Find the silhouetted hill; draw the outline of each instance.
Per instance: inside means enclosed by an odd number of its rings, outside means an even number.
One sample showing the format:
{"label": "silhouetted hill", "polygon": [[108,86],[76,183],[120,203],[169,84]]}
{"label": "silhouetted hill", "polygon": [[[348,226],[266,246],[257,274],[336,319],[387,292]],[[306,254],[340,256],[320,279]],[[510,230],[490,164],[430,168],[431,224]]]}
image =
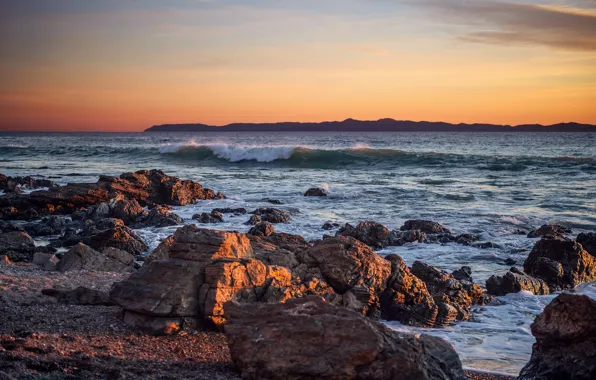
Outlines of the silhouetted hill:
{"label": "silhouetted hill", "polygon": [[513,126],[509,125],[487,124],[467,124],[463,123],[453,124],[444,122],[412,121],[385,119],[374,121],[363,121],[351,119],[347,119],[343,121],[330,121],[314,123],[308,122],[304,123],[296,122],[262,123],[234,123],[223,126],[212,126],[204,124],[169,124],[157,125],[149,128],[144,132],[220,132],[224,131],[235,132],[369,132],[399,132],[403,131],[446,132],[458,132],[462,131],[469,132],[596,132],[596,125],[573,123],[562,123],[550,125],[529,124]]}

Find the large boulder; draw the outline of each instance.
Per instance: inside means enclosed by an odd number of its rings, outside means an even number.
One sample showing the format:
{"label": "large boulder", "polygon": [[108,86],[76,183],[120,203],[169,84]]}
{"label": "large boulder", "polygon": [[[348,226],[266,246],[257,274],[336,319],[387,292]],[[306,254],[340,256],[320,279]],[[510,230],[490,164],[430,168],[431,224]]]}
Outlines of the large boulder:
{"label": "large boulder", "polygon": [[102,271],[115,272],[130,272],[133,268],[134,257],[129,253],[112,247],[106,248],[103,252],[99,252],[90,247],[83,244],[79,243],[64,254],[60,261],[56,264],[56,269],[61,272],[80,270]]}
{"label": "large boulder", "polygon": [[524,263],[524,272],[534,277],[544,280],[552,291],[572,288],[582,283],[596,280],[596,258],[583,249],[582,245],[574,241],[558,236],[548,235],[541,238],[534,246],[528,257]]}
{"label": "large boulder", "polygon": [[124,226],[120,226],[98,232],[84,239],[84,242],[95,250],[102,251],[110,246],[130,253],[135,256],[139,255],[146,251],[148,247],[144,240],[140,237],[130,228]]}
{"label": "large boulder", "polygon": [[584,249],[593,256],[596,257],[596,233],[592,232],[588,233],[581,233],[577,236],[576,241],[581,244]]}
{"label": "large boulder", "polygon": [[12,261],[31,261],[35,252],[35,247],[34,240],[27,233],[15,231],[0,234],[0,255],[5,255]]}
{"label": "large boulder", "polygon": [[389,244],[390,231],[384,226],[378,223],[370,221],[360,222],[355,228],[348,224],[341,228],[336,234],[336,236],[350,236],[374,248],[383,248]]}
{"label": "large boulder", "polygon": [[528,238],[536,238],[549,235],[556,236],[562,236],[568,233],[571,233],[571,230],[556,224],[554,225],[545,224],[535,230],[530,231],[527,235]]}
{"label": "large boulder", "polygon": [[167,207],[157,205],[150,210],[147,214],[142,216],[138,218],[136,223],[132,226],[135,228],[156,227],[163,227],[179,225],[184,222],[183,218],[176,214],[169,211]]}
{"label": "large boulder", "polygon": [[451,346],[439,338],[426,335],[417,336],[396,332],[379,323],[343,308],[333,306],[315,296],[274,304],[226,304],[226,330],[232,359],[246,379],[315,379],[319,378],[338,379],[461,379],[465,378],[459,358]]}
{"label": "large boulder", "polygon": [[503,296],[510,293],[517,293],[521,291],[528,291],[535,295],[546,295],[550,294],[550,290],[545,281],[528,275],[513,266],[504,276],[492,275],[486,282],[486,288],[488,293],[495,296]]}
{"label": "large boulder", "polygon": [[219,223],[224,222],[224,218],[222,213],[218,211],[212,209],[211,213],[206,213],[194,214],[192,217],[193,220],[197,220],[200,223],[206,224],[211,223]]}
{"label": "large boulder", "polygon": [[289,212],[280,209],[274,208],[260,208],[253,211],[250,219],[245,223],[248,225],[255,225],[261,222],[278,223],[287,223],[291,221],[291,217]]}
{"label": "large boulder", "polygon": [[400,229],[403,231],[407,231],[416,230],[431,234],[437,234],[444,233],[449,234],[452,232],[442,225],[436,222],[425,220],[407,220],[404,224]]}
{"label": "large boulder", "polygon": [[309,188],[304,194],[304,196],[309,197],[325,197],[329,195],[327,190],[320,188]]}
{"label": "large boulder", "polygon": [[268,222],[262,222],[252,227],[248,232],[248,234],[258,236],[268,236],[272,235],[275,231],[274,225]]}
{"label": "large boulder", "polygon": [[520,380],[554,380],[563,379],[586,380],[596,379],[596,301],[586,296],[567,294],[563,293],[553,300],[536,319],[531,326],[532,333],[536,339],[530,360],[522,370],[518,378]]}

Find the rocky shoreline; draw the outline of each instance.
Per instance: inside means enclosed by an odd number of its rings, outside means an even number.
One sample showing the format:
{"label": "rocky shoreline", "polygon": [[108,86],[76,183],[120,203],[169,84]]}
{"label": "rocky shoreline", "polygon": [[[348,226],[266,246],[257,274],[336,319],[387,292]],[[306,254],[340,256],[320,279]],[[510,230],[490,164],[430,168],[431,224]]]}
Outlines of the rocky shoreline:
{"label": "rocky shoreline", "polygon": [[[183,226],[184,220],[171,211],[171,206],[226,197],[197,183],[168,176],[157,169],[100,178],[97,183],[60,186],[25,178],[0,176],[0,189],[8,193],[0,197],[0,248],[3,293],[0,298],[3,313],[0,361],[9,363],[9,376],[37,370],[91,378],[102,371],[122,377],[165,377],[246,378],[396,378],[461,379],[467,376],[490,379],[492,374],[464,373],[459,358],[450,346],[439,338],[399,333],[388,329],[377,320],[394,320],[411,326],[438,327],[472,319],[471,305],[495,304],[495,296],[524,291],[545,295],[596,280],[596,234],[589,233],[570,238],[571,231],[558,226],[543,226],[528,235],[540,238],[519,270],[515,266],[503,276],[496,275],[487,280],[485,289],[474,282],[472,270],[465,266],[450,273],[418,260],[408,267],[399,255],[380,256],[373,250],[413,242],[428,244],[483,244],[475,234],[456,234],[433,220],[409,220],[397,231],[368,220],[355,226],[326,225],[321,228],[336,233],[311,242],[299,236],[275,231],[274,224],[292,222],[289,212],[269,206],[250,211],[248,233],[216,231],[191,224],[181,227],[147,256],[148,245],[133,229],[148,226]],[[543,376],[547,356],[549,372],[581,379],[596,373],[589,356],[595,341],[582,337],[591,327],[577,322],[578,332],[563,338],[556,333],[562,324],[532,330],[538,341],[531,360],[522,372],[522,379]],[[588,314],[594,301],[563,294],[553,301],[556,314],[576,303]],[[201,224],[221,222],[226,214],[245,215],[245,209],[217,209],[195,217]],[[576,348],[562,357],[549,356],[549,347],[562,340]],[[304,196],[326,196],[324,189],[309,189]],[[48,246],[37,246],[32,237],[49,237]],[[48,187],[25,195],[22,188]],[[539,317],[535,325],[551,323]],[[586,364],[576,369],[569,362]],[[266,348],[282,345],[284,350]],[[307,347],[316,349],[308,355]]]}

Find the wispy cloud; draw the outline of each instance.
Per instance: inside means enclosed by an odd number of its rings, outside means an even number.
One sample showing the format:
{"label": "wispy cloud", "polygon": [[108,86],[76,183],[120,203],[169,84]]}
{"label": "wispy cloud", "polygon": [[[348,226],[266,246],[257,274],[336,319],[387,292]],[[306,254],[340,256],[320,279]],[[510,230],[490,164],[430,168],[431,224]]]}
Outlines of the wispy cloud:
{"label": "wispy cloud", "polygon": [[423,7],[437,13],[441,20],[462,25],[468,25],[477,29],[458,35],[458,38],[466,41],[499,44],[536,44],[561,49],[596,51],[596,10],[583,8],[561,7],[497,1],[428,0],[419,0],[410,4]]}

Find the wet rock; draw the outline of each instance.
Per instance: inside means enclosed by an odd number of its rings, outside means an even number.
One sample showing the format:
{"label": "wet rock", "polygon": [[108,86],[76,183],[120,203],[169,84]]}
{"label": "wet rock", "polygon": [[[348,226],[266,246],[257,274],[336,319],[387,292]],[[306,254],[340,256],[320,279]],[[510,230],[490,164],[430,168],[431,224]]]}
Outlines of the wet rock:
{"label": "wet rock", "polygon": [[283,203],[279,200],[270,198],[263,198],[262,201],[265,202],[278,205],[280,205]]}
{"label": "wet rock", "polygon": [[35,245],[33,239],[27,233],[14,231],[16,232],[11,232],[0,234],[0,255],[6,255],[10,260],[15,262],[22,261],[31,261],[35,251]]}
{"label": "wet rock", "polygon": [[536,379],[553,380],[564,379],[587,380],[596,378],[596,361],[594,357],[596,350],[596,301],[584,295],[575,295],[563,293],[553,300],[535,320],[531,327],[532,333],[536,339],[530,360],[522,370],[518,379],[523,380],[532,380]]}
{"label": "wet rock", "polygon": [[452,272],[452,276],[456,279],[461,281],[462,280],[473,282],[472,273],[472,269],[468,266],[462,266],[461,268],[456,270]]}
{"label": "wet rock", "polygon": [[81,243],[75,246],[63,255],[63,256],[56,266],[56,270],[62,272],[78,270],[87,270],[117,272],[130,272],[133,268],[134,257],[130,253],[109,247],[105,249],[101,253],[88,246]]}
{"label": "wet rock", "polygon": [[391,232],[389,238],[389,246],[401,246],[408,243],[412,243],[416,242],[421,243],[429,243],[426,233],[417,230],[409,231],[399,231],[395,230]]}
{"label": "wet rock", "polygon": [[439,338],[424,335],[418,336],[396,332],[379,323],[363,317],[344,308],[336,307],[325,302],[319,297],[312,297],[290,300],[283,304],[262,304],[252,305],[232,304],[226,305],[226,330],[232,358],[245,379],[313,379],[318,378],[345,379],[465,379],[459,358],[451,346]]}
{"label": "wet rock", "polygon": [[216,210],[214,210],[210,212],[212,213],[205,213],[197,214],[193,215],[192,219],[196,220],[200,223],[206,224],[209,223],[219,223],[224,222],[224,218],[222,213]]}
{"label": "wet rock", "polygon": [[514,267],[503,276],[492,275],[486,282],[486,288],[488,293],[495,296],[503,296],[510,293],[517,293],[523,290],[528,291],[536,295],[546,295],[550,294],[549,288],[545,281],[540,279],[535,278],[524,273],[516,268]]}
{"label": "wet rock", "polygon": [[588,233],[580,233],[577,237],[576,241],[581,244],[584,249],[593,256],[596,257],[596,233],[592,232]]}
{"label": "wet rock", "polygon": [[249,230],[248,234],[258,236],[268,236],[272,235],[275,231],[274,227],[271,223],[267,222],[261,222],[253,227]]}
{"label": "wet rock", "polygon": [[24,176],[11,177],[1,174],[0,175],[0,190],[4,190],[6,192],[13,192],[17,191],[21,189],[36,189],[46,187],[51,188],[55,188],[59,186],[52,181],[45,179],[37,179],[31,176]]}
{"label": "wet rock", "polygon": [[500,249],[504,248],[500,245],[492,242],[483,242],[479,243],[476,243],[471,245],[475,248],[484,249]]}
{"label": "wet rock", "polygon": [[102,251],[109,247],[116,248],[128,252],[134,256],[140,255],[141,254],[148,249],[147,244],[130,228],[124,226],[120,226],[97,232],[84,240],[84,242],[95,250]]}
{"label": "wet rock", "polygon": [[17,232],[25,232],[23,225],[19,224],[16,222],[5,222],[7,221],[0,220],[0,233]]}
{"label": "wet rock", "polygon": [[170,212],[167,208],[160,206],[156,206],[149,211],[149,213],[138,218],[136,223],[134,225],[135,228],[158,227],[165,227],[179,225],[184,222],[183,218],[174,213]]}
{"label": "wet rock", "polygon": [[[472,245],[472,243],[477,241],[481,238],[475,235],[466,233],[467,234],[463,234],[457,235],[454,239],[454,240],[457,244],[466,245]],[[488,242],[483,245],[486,246],[493,243]]]}
{"label": "wet rock", "polygon": [[109,306],[113,305],[107,292],[100,291],[83,287],[79,287],[72,290],[58,289],[54,288],[44,289],[40,292],[44,295],[56,298],[59,303],[71,305]]}
{"label": "wet rock", "polygon": [[223,214],[243,215],[247,213],[247,210],[244,208],[216,208],[212,210],[212,213],[215,212]]}
{"label": "wet rock", "polygon": [[143,259],[147,263],[156,260],[165,259],[169,257],[169,250],[174,241],[178,239],[183,235],[185,235],[190,232],[196,231],[197,227],[194,225],[187,225],[177,229],[174,234],[169,236],[165,239],[147,256]]}
{"label": "wet rock", "polygon": [[582,245],[574,241],[560,236],[546,235],[541,238],[534,246],[528,257],[524,263],[524,272],[534,277],[545,280],[552,293],[554,291],[572,288],[582,283],[596,280],[596,258],[583,249]]}
{"label": "wet rock", "polygon": [[528,233],[527,236],[529,238],[536,238],[549,235],[560,236],[573,232],[569,229],[558,225],[551,225],[545,224],[539,228]]}
{"label": "wet rock", "polygon": [[28,223],[24,225],[24,229],[32,236],[40,236],[59,235],[63,234],[68,227],[74,223],[72,221],[63,216],[53,215],[42,219],[38,222]]}
{"label": "wet rock", "polygon": [[511,258],[507,258],[504,262],[506,266],[507,265],[512,266],[516,264],[517,261],[515,259]]}
{"label": "wet rock", "polygon": [[326,222],[321,228],[326,231],[336,229],[340,227],[340,224],[336,223]]}
{"label": "wet rock", "polygon": [[403,231],[414,230],[418,230],[426,233],[433,234],[437,234],[442,233],[451,234],[451,231],[442,225],[436,222],[425,220],[409,220],[404,223],[404,225],[399,229]]}
{"label": "wet rock", "polygon": [[291,215],[286,211],[274,208],[260,208],[253,211],[253,215],[246,224],[249,225],[255,225],[263,221],[271,223],[287,223],[291,221]]}
{"label": "wet rock", "polygon": [[309,188],[304,194],[304,196],[309,197],[325,197],[329,195],[327,191],[327,190],[320,188]]}
{"label": "wet rock", "polygon": [[389,245],[390,231],[384,226],[378,223],[370,221],[360,222],[355,228],[349,224],[347,224],[336,233],[336,236],[350,236],[374,248],[382,248]]}

